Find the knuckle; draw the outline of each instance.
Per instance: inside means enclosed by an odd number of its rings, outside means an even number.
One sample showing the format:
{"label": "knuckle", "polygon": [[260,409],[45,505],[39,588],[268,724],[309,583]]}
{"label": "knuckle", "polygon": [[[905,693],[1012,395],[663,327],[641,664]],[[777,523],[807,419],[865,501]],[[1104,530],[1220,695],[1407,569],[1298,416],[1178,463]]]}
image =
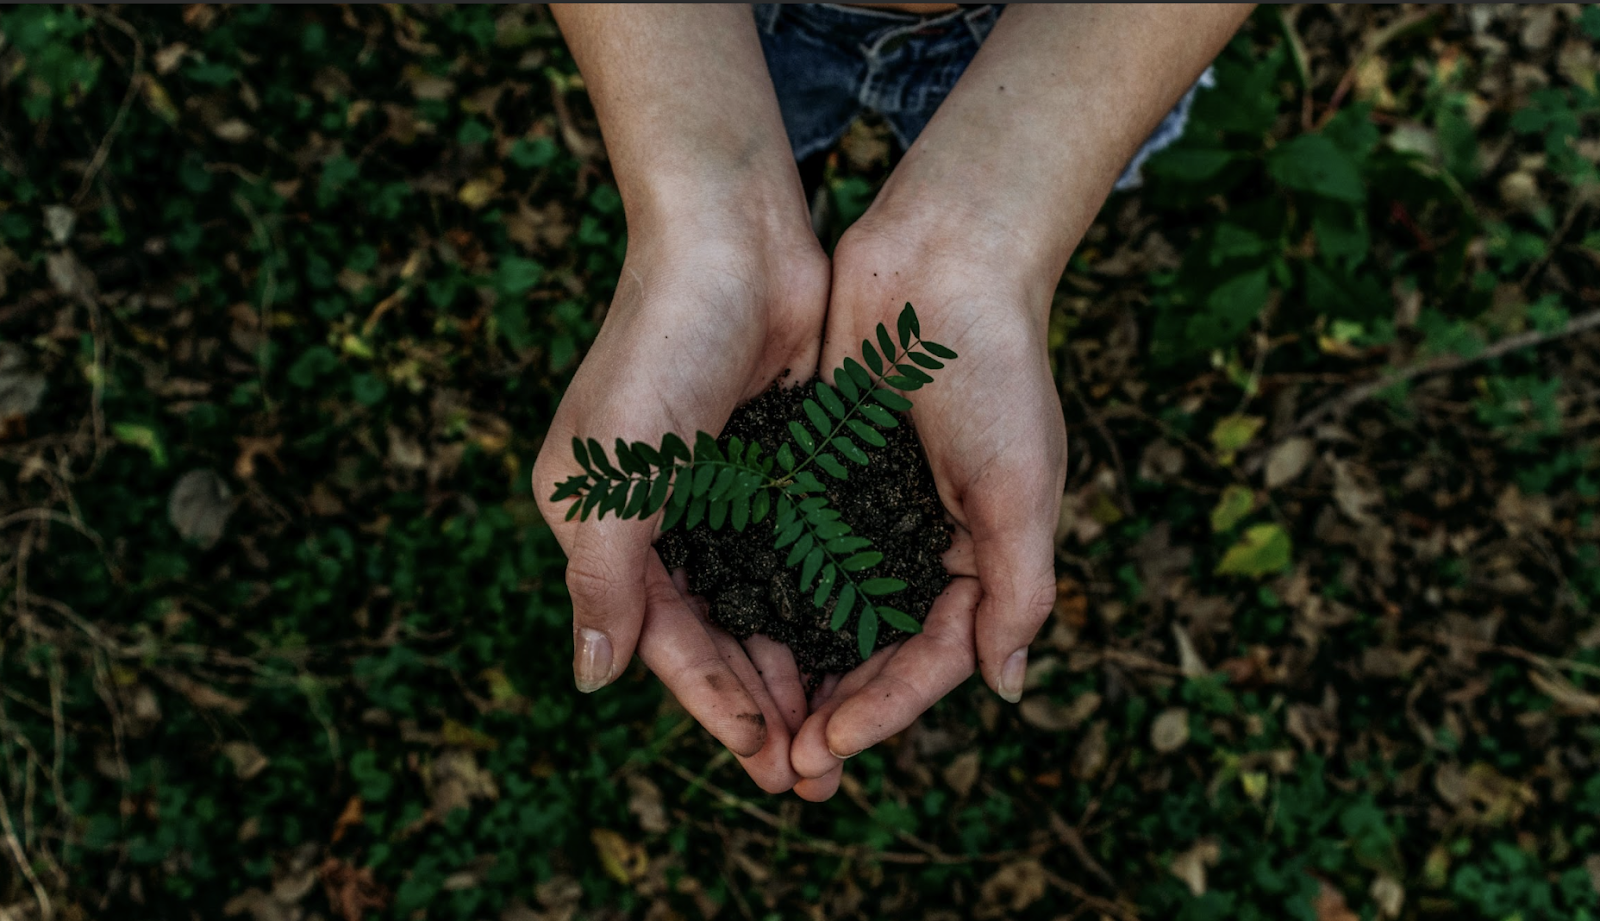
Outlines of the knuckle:
{"label": "knuckle", "polygon": [[575,555],[569,562],[566,569],[566,581],[569,592],[580,605],[601,602],[623,586],[622,574],[602,556],[590,553]]}

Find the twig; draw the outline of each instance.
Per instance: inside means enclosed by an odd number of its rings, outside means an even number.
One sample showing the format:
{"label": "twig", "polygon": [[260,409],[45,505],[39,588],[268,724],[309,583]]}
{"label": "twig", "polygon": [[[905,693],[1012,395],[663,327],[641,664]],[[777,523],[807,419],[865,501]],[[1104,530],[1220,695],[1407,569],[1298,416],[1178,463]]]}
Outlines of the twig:
{"label": "twig", "polygon": [[1600,677],[1600,666],[1569,659],[1550,658],[1521,648],[1480,640],[1459,634],[1448,634],[1437,631],[1412,631],[1412,634],[1432,641],[1441,645],[1458,645],[1470,647],[1480,652],[1490,652],[1505,655],[1522,660],[1551,672],[1558,672],[1562,669],[1573,671],[1591,677]]}
{"label": "twig", "polygon": [[105,20],[134,41],[134,62],[127,90],[112,123],[103,137],[85,173],[79,188],[70,201],[75,209],[86,195],[94,179],[108,158],[112,144],[121,131],[123,123],[135,96],[144,79],[143,66],[144,46],[137,32],[130,24],[113,14],[101,12]]}
{"label": "twig", "polygon": [[1296,433],[1303,432],[1325,419],[1342,417],[1346,412],[1394,385],[1420,377],[1452,371],[1477,363],[1494,359],[1521,349],[1535,347],[1562,338],[1600,327],[1600,310],[1572,318],[1560,328],[1549,332],[1531,331],[1505,338],[1471,357],[1445,356],[1414,364],[1347,390],[1342,394],[1320,405],[1298,421],[1290,431]]}
{"label": "twig", "polygon": [[1361,67],[1386,44],[1415,27],[1423,24],[1437,13],[1437,7],[1403,15],[1371,35],[1341,79],[1334,92],[1322,117],[1316,126],[1319,131],[1336,115],[1342,102],[1353,86]]}
{"label": "twig", "polygon": [[[797,850],[849,859],[872,860],[885,863],[923,865],[932,864],[945,865],[1004,862],[1020,856],[1036,856],[1042,849],[1015,850],[977,855],[955,855],[942,852],[936,847],[920,840],[914,846],[926,847],[929,852],[917,853],[879,851],[843,845],[807,834],[760,807],[671,761],[663,759],[660,763],[676,775],[719,799],[725,805],[733,807],[786,836],[785,846]],[[775,845],[776,840],[749,833],[764,844]]]}
{"label": "twig", "polygon": [[1140,921],[1139,915],[1120,903],[1101,898],[1088,892],[1081,887],[1045,867],[1043,871],[1046,879],[1050,884],[1076,898],[1082,902],[1105,914],[1109,914],[1124,921]]}
{"label": "twig", "polygon": [[9,805],[5,798],[3,791],[0,791],[0,826],[3,830],[7,846],[19,870],[30,884],[40,908],[42,921],[54,921],[54,909],[49,896],[32,868],[31,864],[17,837],[10,816]]}
{"label": "twig", "polygon": [[1133,517],[1138,514],[1131,495],[1130,480],[1118,446],[1100,414],[1089,402],[1078,387],[1076,376],[1072,369],[1070,349],[1063,349],[1060,360],[1062,385],[1077,401],[1082,408],[1085,416],[1099,433],[1106,445],[1118,475],[1118,490],[1125,515]]}

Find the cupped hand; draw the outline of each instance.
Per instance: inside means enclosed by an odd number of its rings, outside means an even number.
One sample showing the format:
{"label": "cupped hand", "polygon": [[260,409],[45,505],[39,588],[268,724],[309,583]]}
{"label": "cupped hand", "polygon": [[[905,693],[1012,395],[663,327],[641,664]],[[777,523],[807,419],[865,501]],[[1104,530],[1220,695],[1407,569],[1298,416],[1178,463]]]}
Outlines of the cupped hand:
{"label": "cupped hand", "polygon": [[934,382],[912,393],[912,418],[955,532],[945,566],[955,578],[935,603],[921,633],[876,653],[855,671],[823,687],[794,743],[791,760],[803,778],[795,792],[809,800],[827,799],[837,787],[844,759],[902,730],[978,669],[997,694],[1014,703],[1021,698],[1028,647],[1054,603],[1053,534],[1066,472],[1066,429],[1047,357],[1047,314],[1056,278],[1025,271],[999,247],[956,234],[920,232],[915,226],[867,215],[846,233],[836,249],[827,331],[821,358],[825,375],[858,353],[879,322],[892,329],[904,303],[914,304],[924,336],[955,349],[960,356],[933,373]]}
{"label": "cupped hand", "polygon": [[693,717],[733,752],[760,786],[772,793],[789,789],[798,778],[790,764],[790,743],[808,704],[788,648],[756,636],[744,644],[708,622],[702,604],[668,573],[652,546],[660,518],[565,520],[569,502],[550,502],[556,484],[581,471],[571,451],[572,437],[595,438],[609,450],[616,438],[658,444],[667,431],[691,441],[696,431],[719,432],[736,407],[782,378],[804,381],[816,366],[829,283],[826,257],[809,233],[774,244],[734,227],[677,226],[670,235],[631,229],[630,243],[615,297],[598,337],[563,397],[533,469],[533,492],[568,557],[566,579],[573,604],[576,684],[585,693],[603,687],[619,677],[636,651]]}

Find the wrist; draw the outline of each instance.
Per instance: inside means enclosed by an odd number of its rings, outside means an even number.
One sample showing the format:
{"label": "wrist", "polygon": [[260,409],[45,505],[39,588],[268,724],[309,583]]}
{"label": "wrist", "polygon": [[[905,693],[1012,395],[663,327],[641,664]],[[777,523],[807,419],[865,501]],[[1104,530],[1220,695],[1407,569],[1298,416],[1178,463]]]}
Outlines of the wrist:
{"label": "wrist", "polygon": [[1035,199],[1021,203],[1010,191],[979,171],[959,166],[923,171],[918,164],[902,162],[866,214],[852,227],[839,249],[874,253],[877,263],[893,265],[891,270],[917,273],[908,277],[941,278],[941,285],[968,288],[968,296],[1018,306],[1033,320],[1045,316],[1069,255],[1086,228],[1060,220],[1057,210]]}

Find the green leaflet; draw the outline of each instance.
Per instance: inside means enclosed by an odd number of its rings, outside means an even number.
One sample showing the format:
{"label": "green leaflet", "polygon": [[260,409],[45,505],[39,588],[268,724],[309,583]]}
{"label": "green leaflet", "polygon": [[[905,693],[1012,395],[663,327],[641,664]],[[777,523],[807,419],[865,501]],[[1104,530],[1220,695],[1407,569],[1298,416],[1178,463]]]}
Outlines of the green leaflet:
{"label": "green leaflet", "polygon": [[865,605],[862,612],[858,629],[858,651],[863,660],[869,659],[875,646],[879,627],[876,609],[870,605]]}

